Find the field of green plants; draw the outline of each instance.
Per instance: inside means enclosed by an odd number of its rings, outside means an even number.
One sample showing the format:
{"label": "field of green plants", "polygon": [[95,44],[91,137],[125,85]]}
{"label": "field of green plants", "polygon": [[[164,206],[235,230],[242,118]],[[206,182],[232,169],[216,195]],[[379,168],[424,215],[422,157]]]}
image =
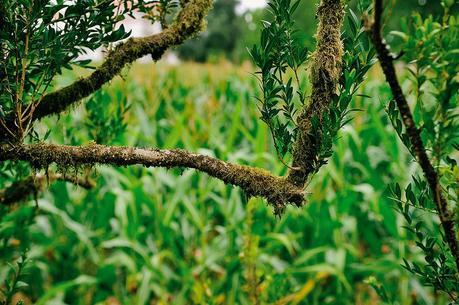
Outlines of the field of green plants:
{"label": "field of green plants", "polygon": [[[390,186],[396,182],[404,186],[417,167],[395,133],[385,110],[390,94],[378,69],[374,67],[372,80],[362,86],[362,95],[353,100],[353,119],[339,134],[332,157],[308,185],[308,202],[304,208],[289,207],[281,218],[277,218],[262,199],[248,199],[240,190],[192,170],[171,170],[139,167],[117,168],[106,167],[78,168],[79,173],[91,175],[97,185],[93,190],[87,190],[61,182],[56,183],[42,196],[10,211],[1,210],[1,256],[12,265],[1,265],[1,280],[20,266],[26,270],[19,276],[30,285],[14,298],[39,305],[50,304],[243,304],[384,304],[374,289],[384,289],[402,304],[447,304],[442,296],[434,294],[401,266],[405,257],[413,263],[424,258],[414,245],[413,236],[403,228],[404,220],[395,210],[395,203],[391,198]],[[159,64],[137,64],[121,78],[108,85],[88,103],[80,106],[67,117],[47,119],[45,125],[54,127],[49,137],[54,143],[77,144],[99,143],[145,147],[180,148],[215,156],[224,160],[266,168],[274,173],[283,174],[288,170],[277,158],[268,128],[260,119],[255,96],[259,90],[252,65],[236,66],[224,62],[214,65],[185,64],[178,66]],[[436,226],[437,217],[425,211],[425,222]],[[61,79],[62,85],[70,82],[74,77],[67,75]],[[15,258],[23,252],[24,268]]]}

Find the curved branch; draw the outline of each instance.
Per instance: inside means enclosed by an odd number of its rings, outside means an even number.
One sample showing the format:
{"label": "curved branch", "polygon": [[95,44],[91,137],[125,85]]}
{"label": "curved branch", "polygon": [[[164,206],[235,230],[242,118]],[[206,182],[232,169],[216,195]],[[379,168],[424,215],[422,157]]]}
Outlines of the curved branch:
{"label": "curved branch", "polygon": [[341,0],[322,0],[318,8],[317,14],[319,21],[316,37],[317,41],[316,49],[313,55],[313,61],[311,71],[312,91],[310,104],[302,110],[297,120],[298,128],[298,137],[294,147],[292,169],[289,173],[288,179],[298,186],[303,186],[315,168],[318,156],[318,150],[321,144],[320,130],[312,130],[311,120],[315,115],[321,122],[323,113],[326,113],[329,108],[337,88],[341,71],[341,64],[343,53],[343,44],[341,40],[341,29],[343,24],[344,14],[344,8]]}
{"label": "curved branch", "polygon": [[222,161],[208,156],[192,153],[182,150],[167,150],[125,147],[114,147],[95,144],[86,146],[71,146],[47,144],[40,144],[23,145],[12,148],[8,145],[0,146],[0,161],[7,160],[17,160],[28,161],[36,168],[45,168],[54,162],[60,167],[76,167],[87,164],[103,164],[119,166],[136,165],[142,165],[148,167],[163,167],[168,168],[179,167],[192,168],[204,172],[229,184],[241,187],[247,195],[263,197],[274,207],[276,212],[280,213],[288,202],[299,206],[303,205],[305,195],[303,189],[294,185],[284,178],[275,176],[262,169]]}
{"label": "curved branch", "polygon": [[40,174],[34,175],[13,183],[7,188],[1,191],[0,192],[0,205],[11,205],[21,201],[25,200],[32,195],[36,196],[36,194],[44,189],[48,185],[56,181],[65,181],[87,189],[94,188],[95,184],[91,179],[83,179],[75,176],[56,173],[50,173],[46,175]]}
{"label": "curved branch", "polygon": [[[114,50],[110,52],[103,64],[99,67],[88,77],[79,79],[72,84],[57,91],[45,95],[40,102],[35,105],[31,120],[32,121],[38,120],[44,117],[60,113],[66,110],[67,108],[96,91],[119,74],[124,67],[137,59],[149,54],[151,55],[153,60],[159,60],[166,50],[173,46],[179,45],[202,29],[204,18],[207,14],[212,4],[212,0],[193,0],[186,3],[178,15],[175,22],[161,33],[142,38],[132,38],[117,46]],[[6,130],[16,131],[14,115],[4,119],[7,126],[0,129],[0,139],[7,139],[11,137]]]}
{"label": "curved branch", "polygon": [[212,4],[211,0],[196,0],[188,2],[179,14],[175,23],[170,27],[158,34],[142,38],[132,38],[116,47],[108,56],[102,65],[88,77],[81,79],[70,85],[55,92],[45,95],[43,99],[34,111],[33,119],[37,119],[54,114],[58,114],[74,103],[96,91],[109,81],[119,74],[124,67],[137,59],[149,54],[151,55],[153,60],[159,60],[166,50],[172,46],[178,45],[182,43],[201,29],[203,20]]}
{"label": "curved branch", "polygon": [[445,198],[439,182],[439,178],[437,173],[429,159],[424,145],[420,135],[420,131],[416,126],[410,109],[397,78],[392,56],[390,55],[389,50],[382,37],[381,30],[381,18],[383,11],[383,5],[382,0],[375,0],[374,9],[374,17],[373,24],[367,26],[369,32],[373,43],[374,44],[381,67],[390,86],[393,97],[401,114],[403,123],[405,127],[410,140],[415,157],[420,165],[434,197],[441,224],[444,230],[446,240],[455,259],[457,268],[459,271],[459,247],[455,229],[453,213],[448,208],[448,204]]}

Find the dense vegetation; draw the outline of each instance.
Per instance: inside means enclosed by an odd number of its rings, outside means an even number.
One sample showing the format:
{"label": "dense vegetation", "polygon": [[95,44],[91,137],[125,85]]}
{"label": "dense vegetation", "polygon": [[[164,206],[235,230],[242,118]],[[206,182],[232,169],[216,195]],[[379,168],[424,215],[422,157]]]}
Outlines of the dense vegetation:
{"label": "dense vegetation", "polygon": [[[410,174],[416,172],[416,165],[394,132],[382,101],[390,99],[390,91],[379,80],[366,82],[362,90],[372,99],[356,98],[351,107],[367,110],[354,113],[354,120],[341,132],[333,156],[309,187],[309,202],[303,209],[289,208],[281,218],[276,218],[262,200],[247,201],[240,191],[208,177],[189,170],[183,172],[160,169],[97,167],[97,187],[89,192],[61,182],[54,184],[37,203],[40,209],[36,211],[33,202],[2,217],[2,236],[8,245],[2,248],[3,274],[9,269],[5,262],[13,262],[18,254],[28,249],[29,271],[23,280],[31,284],[22,296],[49,299],[44,304],[56,304],[62,300],[70,304],[102,303],[113,304],[144,304],[150,299],[159,304],[230,304],[252,304],[247,300],[255,293],[272,302],[290,295],[299,304],[308,300],[312,304],[368,304],[379,299],[366,280],[371,276],[384,283],[386,289],[403,304],[410,304],[414,299],[423,304],[431,304],[434,297],[418,280],[400,266],[404,257],[421,263],[423,259],[410,234],[401,227],[406,223],[396,211],[387,185],[397,180],[404,187]],[[250,76],[251,66],[237,67],[227,64],[198,66],[193,64],[177,67],[137,64],[125,76],[130,82],[116,81],[98,102],[108,108],[111,98],[130,103],[124,121],[129,126],[129,132],[111,135],[113,143],[171,148],[178,147],[215,154],[225,159],[265,167],[276,173],[285,172],[285,166],[277,159],[267,127],[260,123],[252,94],[258,90],[256,80]],[[53,140],[71,143],[86,143],[94,139],[92,132],[107,129],[96,122],[89,131],[85,128],[90,107],[80,107],[73,117],[60,119],[61,128],[54,130],[50,136]],[[429,223],[435,223],[435,217],[427,213]],[[72,78],[69,74],[61,83],[69,83]],[[375,70],[372,74],[378,80],[382,75]],[[437,304],[445,303],[444,298],[438,296]],[[55,126],[55,119],[45,125]]]}
{"label": "dense vegetation", "polygon": [[[108,61],[88,76],[88,62],[76,62],[84,68],[65,69],[74,62],[87,38],[69,39],[81,29],[78,23],[39,44],[12,44],[10,33],[23,33],[32,42],[39,38],[10,25],[12,21],[29,26],[27,16],[20,20],[4,18],[1,48],[5,73],[1,74],[0,158],[0,256],[1,304],[393,304],[457,304],[459,287],[454,242],[457,237],[459,173],[458,166],[458,69],[459,29],[452,2],[442,2],[441,11],[430,17],[414,14],[390,34],[400,40],[398,79],[388,77],[394,56],[382,52],[377,20],[382,1],[376,1],[376,10],[362,2],[352,10],[345,8],[345,29],[328,29],[321,11],[317,51],[310,50],[298,34],[294,16],[296,1],[271,0],[271,15],[249,53],[255,64],[234,65],[222,60],[217,64],[182,63],[176,66],[134,63],[117,78],[103,86],[107,79],[120,73],[119,61],[129,64],[145,52],[158,60],[169,45],[179,44],[199,29],[205,0],[179,2],[185,9],[175,23],[167,23],[177,7],[168,1],[154,2],[168,13],[156,15],[142,0],[137,8],[164,25],[166,34],[143,40],[132,40],[111,50]],[[277,200],[284,197],[264,191],[253,194],[244,182],[235,187],[186,167],[146,163],[142,166],[126,166],[130,151],[118,153],[125,159],[96,159],[104,145],[135,147],[156,147],[164,150],[140,150],[141,154],[178,154],[185,151],[225,161],[246,166],[241,171],[265,169],[259,177],[284,177],[306,187],[305,204],[299,208]],[[105,38],[91,31],[93,47],[117,41],[129,35],[121,28],[113,27],[118,17],[88,8],[89,17],[81,24],[108,21]],[[339,67],[322,67],[331,57],[320,53],[327,40],[327,30],[341,37],[344,49],[336,44],[332,58],[341,56]],[[418,163],[420,154],[416,136],[420,137],[430,164]],[[311,141],[316,144],[307,149],[312,161],[305,163],[297,153]],[[405,95],[411,107],[415,126],[410,126],[403,105]],[[27,8],[28,0],[17,0],[17,7],[0,6],[2,12]],[[77,84],[81,90],[63,95],[60,89]],[[424,172],[432,163],[437,181]],[[442,197],[452,215],[441,214]],[[17,61],[16,47],[27,60]],[[49,49],[69,56],[53,57]],[[402,97],[393,89],[399,84],[403,89]],[[438,183],[437,193],[433,194],[431,183]],[[211,175],[227,182],[226,178],[210,171]],[[77,47],[64,49],[58,42]],[[330,87],[318,91],[325,81]],[[81,146],[88,155],[74,149]],[[376,24],[367,16],[374,13]]]}

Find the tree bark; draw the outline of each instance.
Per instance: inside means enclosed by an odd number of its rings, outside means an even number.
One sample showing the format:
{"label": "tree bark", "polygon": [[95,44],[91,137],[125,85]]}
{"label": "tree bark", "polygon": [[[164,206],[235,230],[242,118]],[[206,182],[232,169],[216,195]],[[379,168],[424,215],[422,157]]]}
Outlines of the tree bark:
{"label": "tree bark", "polygon": [[459,249],[453,214],[449,209],[447,201],[444,196],[442,188],[439,182],[439,176],[429,159],[424,145],[420,135],[420,131],[416,126],[410,109],[397,78],[392,56],[390,55],[389,50],[382,37],[381,30],[381,20],[383,12],[383,5],[382,0],[375,0],[374,9],[374,19],[372,25],[367,27],[376,50],[379,61],[396,103],[399,110],[415,156],[420,165],[426,179],[432,192],[434,201],[438,212],[441,224],[445,233],[445,238],[455,259],[457,269],[459,272]]}
{"label": "tree bark", "polygon": [[105,146],[96,144],[85,146],[71,146],[47,144],[43,144],[22,145],[12,148],[8,145],[0,146],[0,161],[9,160],[20,161],[27,161],[37,168],[45,168],[54,163],[60,168],[76,168],[85,165],[103,164],[117,166],[140,165],[148,167],[163,167],[167,168],[180,167],[196,169],[229,184],[241,187],[249,196],[258,196],[266,198],[279,213],[288,202],[300,206],[304,204],[304,190],[294,185],[284,178],[275,176],[264,170],[258,168],[226,162],[204,155],[191,153],[183,150],[166,150],[142,148]]}

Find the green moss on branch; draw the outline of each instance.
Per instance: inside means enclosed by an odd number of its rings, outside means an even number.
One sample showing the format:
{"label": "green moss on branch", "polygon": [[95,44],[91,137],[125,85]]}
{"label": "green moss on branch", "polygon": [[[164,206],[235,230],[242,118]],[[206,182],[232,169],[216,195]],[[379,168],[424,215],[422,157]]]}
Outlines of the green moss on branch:
{"label": "green moss on branch", "polygon": [[85,146],[70,146],[47,144],[38,144],[17,146],[13,149],[6,145],[0,146],[0,160],[21,160],[30,162],[34,167],[45,168],[54,163],[61,168],[65,168],[86,165],[103,164],[119,166],[138,165],[149,167],[163,167],[167,168],[182,167],[195,169],[221,180],[226,183],[240,187],[250,196],[257,196],[266,198],[279,214],[288,202],[300,206],[304,203],[304,190],[297,187],[284,178],[275,176],[262,169],[226,162],[204,155],[191,153],[183,150],[167,150],[125,147],[113,147],[94,144]]}
{"label": "green moss on branch", "polygon": [[[107,57],[103,64],[90,75],[86,78],[82,78],[70,85],[59,90],[46,95],[43,98],[37,105],[32,116],[32,120],[38,120],[49,115],[58,114],[64,111],[70,106],[76,103],[96,91],[120,73],[125,66],[146,55],[151,55],[153,60],[159,60],[166,50],[171,47],[178,45],[199,32],[204,26],[204,19],[212,5],[212,0],[193,0],[187,2],[179,13],[174,23],[162,32],[158,34],[142,38],[132,38],[117,46]],[[11,138],[6,129],[0,126],[0,142],[5,142]],[[14,117],[4,118],[8,129],[15,131]]]}
{"label": "green moss on branch", "polygon": [[328,112],[333,97],[336,93],[338,83],[341,72],[341,64],[343,52],[343,45],[341,39],[341,31],[343,23],[344,13],[344,8],[341,0],[322,0],[318,8],[317,14],[319,23],[316,35],[317,41],[316,49],[313,55],[313,61],[311,70],[312,92],[310,103],[303,109],[298,118],[297,123],[299,130],[298,138],[294,146],[292,168],[287,179],[299,187],[304,185],[310,175],[315,169],[318,158],[318,153],[321,143],[321,139],[320,130],[313,130],[311,120],[315,115],[320,123],[323,114]]}

